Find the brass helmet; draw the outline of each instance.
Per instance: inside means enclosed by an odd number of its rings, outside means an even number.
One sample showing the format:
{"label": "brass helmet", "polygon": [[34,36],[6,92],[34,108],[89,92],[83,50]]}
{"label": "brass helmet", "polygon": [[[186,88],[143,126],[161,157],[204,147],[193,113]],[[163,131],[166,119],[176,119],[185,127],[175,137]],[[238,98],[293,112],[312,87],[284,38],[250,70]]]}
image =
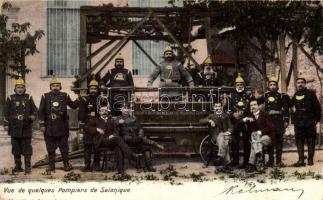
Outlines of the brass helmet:
{"label": "brass helmet", "polygon": [[272,74],[268,81],[269,82],[267,83],[272,82],[278,83],[278,80],[276,76],[274,75],[276,74]]}
{"label": "brass helmet", "polygon": [[212,59],[211,55],[206,56],[208,57],[203,61],[204,66],[205,65],[207,64],[210,65],[214,64],[212,60]]}
{"label": "brass helmet", "polygon": [[15,86],[20,85],[25,86],[25,81],[23,79],[19,77],[15,82]]}
{"label": "brass helmet", "polygon": [[170,46],[166,46],[168,47],[165,47],[164,51],[164,55],[166,52],[170,52],[174,53],[172,48]]}
{"label": "brass helmet", "polygon": [[90,82],[88,86],[89,87],[94,86],[98,87],[99,86],[98,82],[94,79],[91,81]]}
{"label": "brass helmet", "polygon": [[244,79],[242,78],[241,73],[238,73],[238,75],[235,80],[235,84],[240,83],[245,83]]}
{"label": "brass helmet", "polygon": [[300,71],[296,80],[296,81],[299,80],[304,80],[306,83],[306,80],[304,74],[301,72]]}
{"label": "brass helmet", "polygon": [[123,53],[118,53],[118,54],[115,59],[116,60],[124,60],[124,58],[122,54]]}
{"label": "brass helmet", "polygon": [[59,80],[57,77],[53,76],[53,77],[50,82],[50,85],[55,84],[61,84],[60,78]]}

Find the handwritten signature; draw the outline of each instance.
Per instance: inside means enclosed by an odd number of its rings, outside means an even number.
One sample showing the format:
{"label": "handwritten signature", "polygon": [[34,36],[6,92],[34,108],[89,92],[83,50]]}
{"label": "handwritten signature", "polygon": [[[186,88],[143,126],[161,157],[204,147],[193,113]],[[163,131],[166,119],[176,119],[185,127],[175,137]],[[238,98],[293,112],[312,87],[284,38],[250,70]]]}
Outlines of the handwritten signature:
{"label": "handwritten signature", "polygon": [[288,192],[299,193],[297,199],[300,199],[304,193],[304,190],[302,189],[288,188],[282,188],[278,187],[270,188],[257,189],[256,187],[257,187],[256,183],[255,183],[251,181],[244,181],[244,184],[239,184],[231,186],[220,193],[215,197],[217,197],[223,195],[241,194],[250,193],[250,194],[255,193],[274,192]]}

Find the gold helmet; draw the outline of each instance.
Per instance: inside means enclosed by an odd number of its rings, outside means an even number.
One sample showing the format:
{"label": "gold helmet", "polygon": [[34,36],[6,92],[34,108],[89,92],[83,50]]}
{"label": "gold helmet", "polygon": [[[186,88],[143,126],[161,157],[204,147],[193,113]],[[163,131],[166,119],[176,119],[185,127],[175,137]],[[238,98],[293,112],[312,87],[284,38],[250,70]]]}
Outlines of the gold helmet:
{"label": "gold helmet", "polygon": [[88,86],[89,87],[94,86],[98,87],[99,86],[98,82],[94,79],[91,81],[90,82]]}
{"label": "gold helmet", "polygon": [[206,64],[211,65],[213,64],[211,55],[207,55],[209,56],[204,60],[203,64],[206,65]]}
{"label": "gold helmet", "polygon": [[238,73],[238,75],[235,80],[235,83],[245,83],[244,79],[242,78],[241,73]]}
{"label": "gold helmet", "polygon": [[278,83],[278,81],[277,77],[273,74],[272,74],[268,81],[269,82],[273,82]]}
{"label": "gold helmet", "polygon": [[123,53],[118,53],[118,54],[115,59],[116,60],[124,60],[124,58],[122,54]]}
{"label": "gold helmet", "polygon": [[19,77],[15,82],[15,86],[20,85],[25,86],[25,81],[23,79]]}
{"label": "gold helmet", "polygon": [[306,80],[304,74],[301,72],[299,72],[298,76],[296,80],[296,81],[300,79],[305,81],[306,83]]}
{"label": "gold helmet", "polygon": [[172,52],[173,54],[173,51],[171,47],[169,46],[167,46],[164,50],[164,54],[167,52]]}
{"label": "gold helmet", "polygon": [[61,84],[61,82],[58,78],[54,76],[51,80],[50,83],[50,85],[55,84]]}

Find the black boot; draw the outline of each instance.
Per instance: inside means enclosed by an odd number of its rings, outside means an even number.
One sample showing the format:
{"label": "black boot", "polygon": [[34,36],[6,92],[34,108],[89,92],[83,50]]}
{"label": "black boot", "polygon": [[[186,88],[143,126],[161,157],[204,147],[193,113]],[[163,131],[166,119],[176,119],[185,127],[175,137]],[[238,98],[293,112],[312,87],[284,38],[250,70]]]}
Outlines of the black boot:
{"label": "black boot", "polygon": [[115,147],[114,149],[115,155],[115,160],[116,164],[117,174],[123,174],[124,172],[124,156],[120,148],[119,147]]}
{"label": "black boot", "polygon": [[296,141],[297,148],[299,159],[299,160],[291,166],[295,167],[300,167],[305,166],[304,159],[304,140],[302,139],[297,138]]}
{"label": "black boot", "polygon": [[65,171],[71,171],[73,168],[71,164],[69,163],[68,154],[69,153],[66,152],[62,153],[63,166],[64,164],[63,169]]}
{"label": "black boot", "polygon": [[92,167],[94,171],[101,171],[102,168],[100,164],[101,162],[101,153],[98,151],[94,153],[93,167],[92,165]]}
{"label": "black boot", "polygon": [[271,146],[269,147],[268,148],[269,162],[267,164],[268,167],[274,167],[274,147]]}
{"label": "black boot", "polygon": [[51,172],[55,172],[55,159],[56,155],[55,157],[55,152],[49,152],[48,155],[48,168],[45,170],[50,173]]}
{"label": "black boot", "polygon": [[90,172],[91,170],[91,151],[89,151],[89,150],[85,148],[84,151],[84,167],[82,169],[83,172]]}
{"label": "black boot", "polygon": [[14,158],[15,166],[12,171],[14,172],[12,173],[18,172],[22,172],[24,171],[21,166],[22,164],[21,159],[21,155],[14,155]]}
{"label": "black boot", "polygon": [[152,160],[152,155],[151,151],[145,151],[144,154],[145,164],[148,172],[156,172],[157,170],[153,167]]}
{"label": "black boot", "polygon": [[24,156],[25,166],[25,174],[30,174],[31,172],[31,155],[26,155]]}
{"label": "black boot", "polygon": [[313,164],[314,166],[314,162],[313,160],[315,152],[315,138],[314,137],[308,138],[307,142],[308,140],[308,165],[312,166]]}

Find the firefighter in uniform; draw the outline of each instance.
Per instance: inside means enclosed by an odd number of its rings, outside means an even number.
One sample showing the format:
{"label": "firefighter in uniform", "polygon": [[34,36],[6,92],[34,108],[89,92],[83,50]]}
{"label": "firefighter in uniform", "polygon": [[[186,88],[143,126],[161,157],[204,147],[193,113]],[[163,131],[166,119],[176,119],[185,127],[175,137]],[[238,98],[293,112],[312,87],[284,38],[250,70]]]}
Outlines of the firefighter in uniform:
{"label": "firefighter in uniform", "polygon": [[29,174],[31,171],[31,165],[32,147],[31,143],[32,135],[32,124],[36,117],[37,113],[37,109],[34,103],[33,98],[29,94],[25,93],[25,84],[23,79],[19,78],[15,83],[15,94],[11,95],[7,98],[4,110],[4,126],[5,130],[8,130],[8,134],[11,136],[12,152],[14,156],[15,166],[12,172],[23,172],[21,159],[21,155],[24,155],[25,174]]}
{"label": "firefighter in uniform", "polygon": [[[218,80],[218,75],[216,71],[214,71],[214,62],[213,64],[210,54],[203,63],[203,70],[198,73],[197,74],[195,78],[195,85],[201,87],[206,86],[212,87],[221,85],[219,78]],[[206,92],[199,92],[197,96],[202,95],[202,98],[207,99],[211,99],[209,98],[208,98],[210,93]]]}
{"label": "firefighter in uniform", "polygon": [[[166,87],[181,87],[182,85],[181,80],[182,78],[188,83],[189,87],[194,87],[194,85],[192,77],[188,71],[183,67],[181,63],[176,60],[175,57],[174,53],[171,47],[166,47],[164,51],[164,61],[161,62],[154,70],[150,75],[148,79],[147,86],[147,87],[151,87],[155,79],[160,75],[160,86],[161,88]],[[181,96],[182,92],[177,90],[172,91],[168,90],[165,90],[161,92],[161,97],[160,95],[161,100],[166,101],[176,101],[181,100]]]}
{"label": "firefighter in uniform", "polygon": [[44,136],[46,147],[48,153],[49,165],[47,171],[50,172],[55,172],[55,152],[58,146],[61,153],[64,166],[63,169],[66,171],[70,171],[73,167],[69,164],[68,153],[69,149],[68,145],[69,129],[67,109],[67,105],[75,110],[78,106],[78,101],[72,101],[68,94],[60,91],[61,89],[61,83],[59,79],[55,77],[53,77],[50,83],[50,89],[51,91],[42,95],[39,108],[39,116],[40,130],[44,132]]}
{"label": "firefighter in uniform", "polygon": [[121,110],[122,114],[119,118],[116,119],[118,124],[119,132],[120,135],[128,145],[135,147],[137,147],[140,152],[143,152],[145,164],[148,171],[153,172],[157,171],[156,170],[156,169],[152,167],[152,151],[150,147],[154,147],[164,151],[164,147],[156,142],[147,138],[144,136],[144,132],[139,121],[137,121],[136,117],[130,114],[130,108],[126,105],[124,105]]}
{"label": "firefighter in uniform", "polygon": [[293,166],[298,167],[305,166],[304,159],[304,143],[306,139],[308,146],[308,160],[307,164],[311,166],[311,165],[315,164],[313,160],[315,151],[316,131],[316,125],[321,119],[321,106],[316,96],[315,92],[310,90],[306,88],[306,79],[301,73],[296,80],[296,88],[297,90],[291,100],[292,120],[293,125],[294,123],[295,137],[299,159]]}
{"label": "firefighter in uniform", "polygon": [[[100,152],[96,151],[94,151],[93,142],[93,135],[89,133],[84,129],[84,125],[89,121],[98,117],[99,117],[98,110],[100,101],[99,94],[99,86],[98,82],[94,79],[89,83],[88,88],[88,96],[82,97],[80,98],[79,113],[79,124],[83,131],[84,154],[84,161],[85,167],[84,165],[83,171],[91,171],[92,169],[96,171],[100,169]],[[93,158],[93,165],[91,165],[91,159],[93,153]]]}
{"label": "firefighter in uniform", "polygon": [[[116,57],[115,62],[115,68],[112,69],[108,71],[106,75],[102,78],[100,85],[101,89],[105,90],[106,87],[110,88],[117,87],[133,87],[134,85],[133,79],[131,71],[130,71],[124,67],[124,58],[120,52]],[[112,115],[119,115],[121,114],[120,110],[123,104],[128,101],[129,96],[129,92],[127,91],[120,91],[112,90],[110,94],[110,106],[112,110]]]}
{"label": "firefighter in uniform", "polygon": [[[278,92],[278,81],[276,77],[272,75],[269,79],[268,84],[268,91],[264,95],[265,110],[270,116],[275,126],[276,150],[276,165],[280,167],[284,167],[285,166],[282,160],[283,138],[283,136],[287,127],[289,123],[289,96],[285,94],[281,93]],[[274,163],[273,162],[273,158],[269,157],[271,158],[270,163],[271,167]],[[271,153],[270,151],[270,156],[271,156],[272,151]]]}
{"label": "firefighter in uniform", "polygon": [[245,90],[245,82],[239,73],[235,81],[235,88],[236,92],[232,93],[231,99],[231,103],[232,119],[234,126],[234,130],[232,136],[232,150],[233,154],[232,156],[233,160],[231,164],[233,167],[239,165],[239,144],[242,135],[243,141],[243,150],[244,148],[243,155],[243,165],[239,166],[242,168],[247,166],[249,158],[250,152],[250,143],[249,141],[250,135],[247,131],[242,119],[249,114],[248,106],[250,100],[252,96],[249,92]]}

